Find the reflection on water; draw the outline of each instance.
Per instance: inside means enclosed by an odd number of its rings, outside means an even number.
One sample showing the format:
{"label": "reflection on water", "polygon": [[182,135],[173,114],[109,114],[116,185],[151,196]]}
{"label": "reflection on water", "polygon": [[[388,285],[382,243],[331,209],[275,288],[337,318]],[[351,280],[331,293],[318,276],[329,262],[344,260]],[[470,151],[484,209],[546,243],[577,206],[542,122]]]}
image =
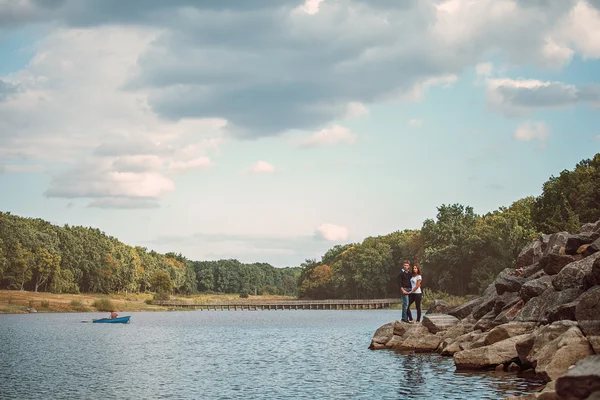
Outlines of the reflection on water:
{"label": "reflection on water", "polygon": [[398,312],[391,310],[313,310],[281,311],[203,311],[160,313],[133,313],[130,325],[80,323],[95,318],[100,314],[50,314],[0,315],[0,398],[17,399],[91,398],[254,399],[270,398],[275,399],[423,399],[432,398],[463,399],[499,398],[521,394],[539,385],[507,373],[456,373],[452,358],[433,355],[403,355],[388,351],[371,351],[367,349],[376,328],[398,317]]}

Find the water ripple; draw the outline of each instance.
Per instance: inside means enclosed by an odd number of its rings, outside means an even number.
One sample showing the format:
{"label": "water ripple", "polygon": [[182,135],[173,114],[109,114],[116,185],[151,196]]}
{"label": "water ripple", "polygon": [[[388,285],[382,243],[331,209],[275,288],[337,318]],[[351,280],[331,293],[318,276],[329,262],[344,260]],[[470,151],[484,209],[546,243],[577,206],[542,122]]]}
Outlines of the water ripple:
{"label": "water ripple", "polygon": [[86,398],[151,399],[289,399],[426,399],[430,398],[461,399],[465,398],[494,399],[525,393],[539,384],[505,373],[457,373],[451,358],[434,355],[402,355],[387,351],[371,351],[367,348],[375,328],[397,318],[397,312],[389,310],[351,311],[297,310],[291,311],[246,311],[134,313],[129,325],[80,323],[100,314],[37,314],[0,316],[0,399],[81,399]]}

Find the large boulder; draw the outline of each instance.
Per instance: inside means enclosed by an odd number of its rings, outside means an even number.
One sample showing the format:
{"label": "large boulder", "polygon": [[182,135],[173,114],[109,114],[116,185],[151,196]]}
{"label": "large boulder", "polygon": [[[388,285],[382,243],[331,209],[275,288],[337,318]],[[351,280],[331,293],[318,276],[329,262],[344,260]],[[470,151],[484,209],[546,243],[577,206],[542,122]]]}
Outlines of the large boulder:
{"label": "large boulder", "polygon": [[582,256],[586,257],[596,253],[600,252],[600,239],[597,239],[592,243],[586,246],[584,250],[581,252]]}
{"label": "large boulder", "polygon": [[516,343],[526,338],[528,334],[509,338],[495,343],[491,345],[473,349],[465,350],[455,353],[453,357],[457,369],[483,369],[492,368],[500,364],[504,364],[513,361],[518,360],[518,355],[515,346]]}
{"label": "large boulder", "polygon": [[577,362],[573,368],[568,371],[564,376],[559,377],[556,381],[556,391],[558,395],[565,398],[584,399],[589,399],[591,395],[595,393],[600,394],[600,355],[593,355]]}
{"label": "large boulder", "polygon": [[531,299],[540,295],[547,289],[552,286],[553,276],[544,275],[536,279],[529,280],[522,285],[519,294],[522,299],[527,302]]}
{"label": "large boulder", "polygon": [[578,321],[579,326],[582,331],[590,343],[593,349],[596,354],[600,354],[600,320],[599,319],[595,320],[586,320]]}
{"label": "large boulder", "polygon": [[547,244],[544,249],[543,256],[554,253],[555,254],[559,254],[564,252],[564,249],[567,243],[568,237],[571,235],[567,232],[563,231],[564,232],[559,232],[549,235],[548,239]]}
{"label": "large boulder", "polygon": [[595,286],[582,294],[577,305],[576,310],[575,316],[577,321],[592,320],[600,320],[600,286]]}
{"label": "large boulder", "polygon": [[495,287],[498,295],[502,295],[506,292],[518,292],[525,280],[522,276],[518,276],[516,270],[511,268],[507,268],[500,273],[497,277],[495,281]]}
{"label": "large boulder", "polygon": [[389,323],[384,325],[377,329],[372,339],[369,349],[374,350],[387,348],[385,344],[389,342],[393,335],[394,327],[394,323]]}
{"label": "large boulder", "polygon": [[430,333],[435,334],[439,332],[444,331],[448,329],[454,325],[459,322],[458,318],[447,314],[430,314],[428,313],[423,316],[422,325],[428,329]]}
{"label": "large boulder", "polygon": [[556,304],[548,308],[547,313],[547,321],[550,323],[557,321],[564,320],[576,320],[576,308],[579,301],[579,297],[577,299],[571,302],[564,304]]}
{"label": "large boulder", "polygon": [[447,313],[459,319],[462,319],[470,315],[476,307],[477,308],[481,303],[484,299],[483,297],[479,297],[471,300],[461,305],[454,308]]}
{"label": "large boulder", "polygon": [[598,239],[596,232],[591,232],[587,233],[572,235],[568,235],[567,242],[565,246],[565,253],[569,255],[576,255],[579,248],[583,245],[587,244],[591,244],[594,240]]}
{"label": "large boulder", "polygon": [[508,308],[517,303],[520,299],[518,292],[506,292],[498,297],[497,296],[494,305],[494,311],[496,315],[500,313],[503,309]]}
{"label": "large boulder", "polygon": [[541,271],[543,272],[542,265],[538,262],[534,263],[534,264],[527,266],[522,269],[520,269],[521,272],[523,277],[527,279],[536,279],[538,276],[533,277]]}
{"label": "large boulder", "polygon": [[517,258],[516,265],[517,268],[524,268],[527,266],[534,264],[539,261],[539,260],[543,254],[543,247],[544,237],[540,236],[535,240],[531,242],[523,248]]}
{"label": "large boulder", "polygon": [[458,337],[450,343],[446,344],[444,340],[441,344],[442,348],[441,355],[452,355],[460,351],[471,349],[472,345],[480,339],[485,334],[478,330],[466,333]]}
{"label": "large boulder", "polygon": [[596,253],[581,260],[571,263],[564,267],[555,277],[552,283],[556,290],[564,290],[570,288],[578,288],[584,286],[584,279],[592,270],[592,266],[597,258],[600,257],[600,253]]}
{"label": "large boulder", "polygon": [[537,361],[535,371],[538,376],[544,379],[551,380],[555,380],[560,376],[566,373],[570,367],[579,361],[594,353],[588,341],[577,326],[573,326],[560,336],[551,341],[541,348],[536,357]]}
{"label": "large boulder", "polygon": [[441,342],[441,336],[431,334],[425,326],[420,324],[418,325],[413,325],[409,335],[408,333],[403,340],[394,345],[394,350],[401,352],[413,351],[418,352],[432,352],[436,350]]}
{"label": "large boulder", "polygon": [[577,327],[577,323],[573,321],[559,321],[549,325],[543,326],[535,330],[532,334],[516,344],[516,348],[520,360],[523,365],[530,365],[535,368],[538,359],[538,355],[542,348],[555,339],[563,334],[572,327]]}
{"label": "large boulder", "polygon": [[505,324],[511,321],[513,321],[518,314],[522,309],[526,303],[520,298],[516,303],[510,306],[505,307],[494,319],[494,323],[498,324]]}
{"label": "large boulder", "polygon": [[540,261],[540,264],[545,273],[549,275],[555,275],[559,273],[562,269],[564,267],[572,262],[580,260],[583,257],[580,255],[572,255],[556,253],[550,253],[550,254],[543,256]]}
{"label": "large boulder", "polygon": [[475,331],[476,330],[487,331],[501,324],[500,322],[495,320],[496,318],[496,314],[494,310],[492,310],[480,318],[474,326]]}
{"label": "large boulder", "polygon": [[431,304],[429,308],[427,309],[426,314],[447,314],[450,309],[450,305],[446,302],[444,300],[440,300],[436,299]]}
{"label": "large boulder", "polygon": [[522,310],[518,313],[514,319],[517,321],[526,322],[540,322],[547,323],[548,310],[549,310],[558,305],[569,303],[577,299],[581,293],[581,290],[574,288],[561,291],[556,291],[551,287],[543,291],[542,295],[533,298],[526,303]]}
{"label": "large boulder", "polygon": [[600,284],[600,257],[596,258],[592,265],[592,268],[590,272],[586,274],[583,281],[584,287],[586,290],[592,287]]}
{"label": "large boulder", "polygon": [[494,309],[494,307],[498,294],[493,283],[492,283],[485,291],[482,297],[482,301],[475,307],[473,309],[472,314],[475,319],[478,320],[486,314]]}
{"label": "large boulder", "polygon": [[484,342],[486,346],[509,338],[519,336],[528,333],[532,332],[535,328],[535,323],[531,322],[513,322],[505,324],[496,327],[489,331],[485,337]]}

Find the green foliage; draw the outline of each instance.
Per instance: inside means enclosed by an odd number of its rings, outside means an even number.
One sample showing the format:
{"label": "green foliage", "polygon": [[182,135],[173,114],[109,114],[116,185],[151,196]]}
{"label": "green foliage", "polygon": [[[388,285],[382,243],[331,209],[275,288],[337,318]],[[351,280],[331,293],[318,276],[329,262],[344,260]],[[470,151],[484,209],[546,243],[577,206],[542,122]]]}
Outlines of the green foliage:
{"label": "green foliage", "polygon": [[49,301],[45,300],[42,300],[41,303],[41,307],[46,308],[50,307],[49,306]]}
{"label": "green foliage", "polygon": [[153,274],[150,282],[153,289],[158,293],[170,293],[173,289],[173,282],[170,275],[167,271],[162,270],[158,270]]}
{"label": "green foliage", "polygon": [[99,311],[103,311],[108,312],[116,311],[116,307],[115,306],[110,299],[106,298],[102,299],[99,299],[94,301],[93,306],[94,307]]}
{"label": "green foliage", "polygon": [[170,295],[169,292],[163,291],[159,291],[153,295],[153,300],[147,303],[148,304],[152,304],[152,301],[160,301],[166,301],[170,299]]}
{"label": "green foliage", "polygon": [[242,298],[249,298],[249,294],[247,290],[243,290],[239,292],[241,293],[240,294],[239,297]]}

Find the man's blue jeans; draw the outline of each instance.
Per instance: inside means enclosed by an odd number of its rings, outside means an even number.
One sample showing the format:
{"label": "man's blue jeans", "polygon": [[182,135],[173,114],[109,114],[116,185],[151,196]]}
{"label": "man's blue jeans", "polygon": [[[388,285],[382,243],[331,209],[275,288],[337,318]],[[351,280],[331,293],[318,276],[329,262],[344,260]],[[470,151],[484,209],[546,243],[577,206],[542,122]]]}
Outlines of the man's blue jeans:
{"label": "man's blue jeans", "polygon": [[[408,308],[409,300],[409,296],[407,293],[406,295],[401,292],[402,300],[402,321],[408,322]],[[404,288],[407,292],[411,290],[410,288]]]}

